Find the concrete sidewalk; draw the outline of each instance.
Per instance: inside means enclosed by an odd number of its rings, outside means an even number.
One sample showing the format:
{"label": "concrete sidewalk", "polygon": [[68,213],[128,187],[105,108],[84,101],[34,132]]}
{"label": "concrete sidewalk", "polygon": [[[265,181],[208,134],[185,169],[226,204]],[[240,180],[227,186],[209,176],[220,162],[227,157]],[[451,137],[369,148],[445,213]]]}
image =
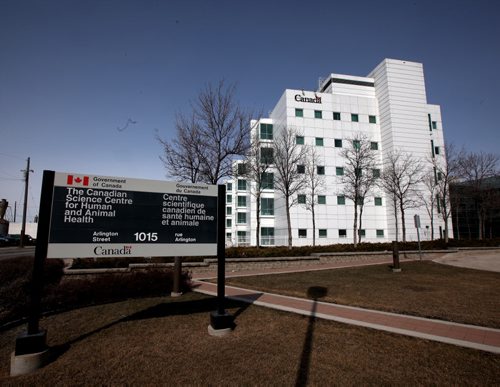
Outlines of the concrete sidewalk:
{"label": "concrete sidewalk", "polygon": [[[496,329],[423,318],[341,305],[262,292],[230,286],[225,286],[226,298],[233,299],[257,305],[308,316],[314,315],[315,317],[416,337],[500,354],[500,330]],[[226,273],[227,277],[258,275],[304,271],[319,270],[368,265],[364,263],[337,264],[333,263],[320,265],[314,267],[275,269],[263,271],[253,270],[236,273]],[[202,278],[210,278],[212,273],[205,273],[194,278],[194,291],[215,296],[217,292],[217,284],[203,281]],[[381,260],[381,262],[370,262],[370,264],[391,263],[393,261]]]}

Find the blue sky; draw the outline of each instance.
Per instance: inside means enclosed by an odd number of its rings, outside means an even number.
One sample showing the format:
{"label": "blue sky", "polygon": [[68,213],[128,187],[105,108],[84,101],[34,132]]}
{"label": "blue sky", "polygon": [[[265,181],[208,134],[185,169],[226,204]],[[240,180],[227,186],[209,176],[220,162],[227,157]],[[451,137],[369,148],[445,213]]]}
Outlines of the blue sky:
{"label": "blue sky", "polygon": [[291,1],[89,0],[0,0],[0,131],[2,142],[0,149],[0,196],[19,208],[23,195],[22,170],[30,156],[32,169],[29,199],[29,220],[37,213],[42,170],[50,170],[153,179],[165,179],[165,172],[159,157],[162,148],[155,139],[155,132],[166,138],[174,134],[175,112],[190,111],[190,102],[208,82],[216,83],[221,79],[238,84],[238,102],[249,110],[269,112],[286,88],[316,89],[319,78],[331,73],[365,76],[385,57],[424,63],[428,102],[441,105],[446,139],[474,151],[498,152],[500,142],[498,110],[500,106],[500,78],[498,74],[500,59],[500,2],[481,0],[468,1],[412,0]]}

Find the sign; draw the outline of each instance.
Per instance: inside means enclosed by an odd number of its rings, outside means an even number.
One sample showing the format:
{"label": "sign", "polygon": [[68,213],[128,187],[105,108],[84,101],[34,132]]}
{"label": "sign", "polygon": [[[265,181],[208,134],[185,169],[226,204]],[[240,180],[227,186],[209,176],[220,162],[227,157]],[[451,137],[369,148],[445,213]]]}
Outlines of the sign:
{"label": "sign", "polygon": [[419,215],[415,214],[414,216],[414,220],[415,228],[419,229],[421,225],[420,220],[420,219]]}
{"label": "sign", "polygon": [[54,178],[47,258],[96,257],[179,256],[193,255],[204,256],[217,256],[217,221],[218,189],[216,185],[193,184],[66,173],[55,172]]}
{"label": "sign", "polygon": [[300,94],[296,94],[294,98],[297,102],[317,103],[320,104],[322,103],[321,98],[315,94],[315,96],[314,98],[302,96]]}

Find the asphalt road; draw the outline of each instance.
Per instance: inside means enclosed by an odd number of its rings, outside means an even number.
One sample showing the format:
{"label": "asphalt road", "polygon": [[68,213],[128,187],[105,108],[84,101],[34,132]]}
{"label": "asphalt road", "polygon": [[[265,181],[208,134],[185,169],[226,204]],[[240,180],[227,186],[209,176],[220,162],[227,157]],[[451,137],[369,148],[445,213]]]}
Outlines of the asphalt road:
{"label": "asphalt road", "polygon": [[4,259],[19,257],[27,257],[34,256],[35,251],[35,247],[33,246],[27,246],[23,248],[15,247],[1,247],[0,250],[0,262],[3,258]]}

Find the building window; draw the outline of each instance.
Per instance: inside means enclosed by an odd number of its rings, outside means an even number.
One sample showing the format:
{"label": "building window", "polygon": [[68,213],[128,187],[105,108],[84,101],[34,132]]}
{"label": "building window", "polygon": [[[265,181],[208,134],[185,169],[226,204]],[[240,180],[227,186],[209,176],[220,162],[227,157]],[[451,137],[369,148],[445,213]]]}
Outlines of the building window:
{"label": "building window", "polygon": [[272,164],[273,162],[273,148],[265,147],[260,149],[261,159],[261,163],[268,164]]}
{"label": "building window", "polygon": [[274,228],[270,227],[262,227],[261,230],[261,244],[264,245],[273,245],[275,244],[274,235]]}
{"label": "building window", "polygon": [[299,145],[304,145],[304,136],[296,136],[296,144]]}
{"label": "building window", "polygon": [[316,110],[314,112],[314,118],[321,119],[322,117],[322,111]]}
{"label": "building window", "polygon": [[357,114],[351,114],[351,121],[354,122],[359,122],[359,115]]}
{"label": "building window", "polygon": [[337,196],[337,204],[340,205],[345,205],[345,196]]}
{"label": "building window", "polygon": [[327,229],[320,229],[318,230],[319,236],[319,238],[326,238],[327,236]]}
{"label": "building window", "polygon": [[274,215],[274,199],[272,198],[261,198],[261,215],[266,215],[270,216]]}
{"label": "building window", "polygon": [[372,172],[373,178],[380,178],[380,169],[372,169]]}
{"label": "building window", "polygon": [[246,173],[246,164],[244,163],[239,163],[237,166],[237,174],[240,175],[245,175]]}
{"label": "building window", "polygon": [[317,174],[320,175],[324,175],[325,173],[325,167],[323,166],[317,166]]}
{"label": "building window", "polygon": [[437,129],[437,122],[436,121],[432,121],[432,129]]}
{"label": "building window", "polygon": [[442,180],[443,175],[442,172],[437,172],[437,179],[438,181]]}
{"label": "building window", "polygon": [[226,234],[226,238],[229,242],[230,240],[231,242],[232,234],[231,232],[227,232]]}
{"label": "building window", "polygon": [[226,184],[227,188],[227,191],[232,191],[232,183],[228,183]]}
{"label": "building window", "polygon": [[435,151],[434,142],[435,141],[431,140],[431,150],[432,158],[436,157],[435,156]]}
{"label": "building window", "polygon": [[440,147],[439,146],[435,146],[435,154],[438,155],[440,154]]}
{"label": "building window", "polygon": [[260,126],[260,138],[264,140],[273,140],[273,125],[271,124],[267,124],[261,123]]}
{"label": "building window", "polygon": [[376,120],[376,116],[372,115],[369,115],[369,123],[375,124],[377,123]]}
{"label": "building window", "polygon": [[247,181],[243,179],[238,179],[238,190],[247,190]]}
{"label": "building window", "polygon": [[237,217],[237,223],[240,224],[246,224],[247,222],[247,216],[246,212],[238,212]]}
{"label": "building window", "polygon": [[242,196],[238,195],[237,198],[237,206],[240,207],[246,207],[247,205],[247,198],[246,196]]}
{"label": "building window", "polygon": [[344,168],[342,167],[336,167],[336,175],[339,176],[343,176],[344,174]]}
{"label": "building window", "polygon": [[226,219],[226,227],[228,228],[232,227],[232,219]]}
{"label": "building window", "polygon": [[428,114],[428,122],[430,131],[432,131],[432,127],[431,114]]}
{"label": "building window", "polygon": [[341,120],[341,113],[339,112],[333,112],[333,119],[336,120]]}
{"label": "building window", "polygon": [[296,108],[295,111],[295,116],[298,117],[303,117],[303,109]]}
{"label": "building window", "polygon": [[324,146],[324,142],[323,138],[316,137],[315,140],[315,145],[318,146]]}
{"label": "building window", "polygon": [[261,181],[262,189],[274,189],[274,175],[273,173],[269,173],[263,172],[261,175]]}
{"label": "building window", "polygon": [[303,165],[297,165],[297,173],[300,174],[304,174],[305,172],[305,166]]}
{"label": "building window", "polygon": [[376,232],[376,236],[379,237],[384,237],[384,230],[382,229],[377,229]]}
{"label": "building window", "polygon": [[378,150],[378,142],[371,142],[370,145],[370,149],[373,150]]}
{"label": "building window", "polygon": [[298,229],[298,237],[301,238],[307,238],[307,229]]}
{"label": "building window", "polygon": [[318,204],[326,204],[326,196],[324,195],[318,195]]}
{"label": "building window", "polygon": [[231,215],[232,213],[232,207],[226,207],[226,215]]}
{"label": "building window", "polygon": [[238,240],[238,244],[246,244],[248,242],[247,239],[247,235],[246,231],[238,231],[237,234]]}
{"label": "building window", "polygon": [[346,238],[347,236],[347,234],[346,229],[339,229],[338,232],[339,238]]}
{"label": "building window", "polygon": [[355,168],[354,171],[356,177],[358,177],[362,176],[362,169],[360,168]]}
{"label": "building window", "polygon": [[359,150],[361,145],[360,141],[358,140],[353,140],[353,147],[354,149]]}
{"label": "building window", "polygon": [[334,142],[335,147],[338,148],[342,148],[342,139],[335,139]]}
{"label": "building window", "polygon": [[358,229],[358,236],[363,237],[367,236],[366,235],[365,229]]}
{"label": "building window", "polygon": [[227,194],[226,197],[226,203],[231,204],[232,202],[232,196],[231,194]]}
{"label": "building window", "polygon": [[375,197],[374,202],[376,207],[377,206],[382,206],[382,198],[380,197]]}
{"label": "building window", "polygon": [[306,202],[306,195],[302,194],[298,194],[297,197],[297,203],[300,204],[305,204]]}

